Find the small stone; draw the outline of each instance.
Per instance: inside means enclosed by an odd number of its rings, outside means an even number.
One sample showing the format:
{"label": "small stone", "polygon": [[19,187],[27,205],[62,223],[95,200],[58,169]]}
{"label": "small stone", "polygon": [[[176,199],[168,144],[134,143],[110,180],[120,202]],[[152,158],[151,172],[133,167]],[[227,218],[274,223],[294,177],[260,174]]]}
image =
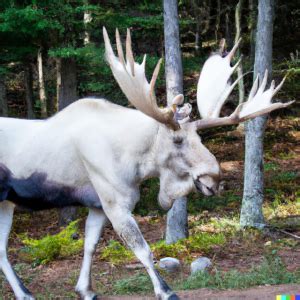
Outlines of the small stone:
{"label": "small stone", "polygon": [[78,240],[79,238],[79,234],[77,233],[73,233],[71,237],[73,240]]}
{"label": "small stone", "polygon": [[204,271],[212,265],[212,263],[210,259],[206,257],[202,257],[195,260],[191,263],[191,273],[192,275],[200,271]]}
{"label": "small stone", "polygon": [[160,268],[169,272],[173,272],[177,271],[180,267],[180,261],[178,259],[170,257],[166,257],[161,259],[160,258],[159,265]]}

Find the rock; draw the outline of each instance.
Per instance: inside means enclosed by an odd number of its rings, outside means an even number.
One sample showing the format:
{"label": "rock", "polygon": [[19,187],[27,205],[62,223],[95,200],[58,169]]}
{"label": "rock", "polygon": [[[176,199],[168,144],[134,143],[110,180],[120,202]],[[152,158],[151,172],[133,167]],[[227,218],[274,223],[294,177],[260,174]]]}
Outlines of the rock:
{"label": "rock", "polygon": [[210,259],[206,257],[202,257],[195,260],[191,263],[191,273],[192,275],[200,271],[204,271],[212,265],[212,263]]}
{"label": "rock", "polygon": [[175,258],[170,257],[166,257],[161,259],[160,258],[159,265],[160,268],[169,272],[173,272],[177,271],[180,267],[180,265],[181,265],[179,260]]}

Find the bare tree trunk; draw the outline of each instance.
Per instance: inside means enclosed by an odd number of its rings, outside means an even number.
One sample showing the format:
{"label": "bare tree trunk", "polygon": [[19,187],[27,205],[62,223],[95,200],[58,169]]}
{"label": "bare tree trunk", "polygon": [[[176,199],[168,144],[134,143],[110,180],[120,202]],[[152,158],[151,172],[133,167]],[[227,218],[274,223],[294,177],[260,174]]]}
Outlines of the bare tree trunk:
{"label": "bare tree trunk", "polygon": [[[88,24],[92,21],[92,16],[90,11],[85,11],[84,14],[84,24],[85,28],[84,35],[84,45],[86,45],[90,43],[90,33],[88,29],[87,28]],[[88,4],[87,2],[89,1],[86,1],[86,4]]]}
{"label": "bare tree trunk", "polygon": [[[236,5],[235,14],[236,33],[235,38],[235,43],[237,43],[237,42],[241,36],[241,15],[243,3],[243,0],[239,0],[238,4]],[[242,77],[241,81],[240,79],[238,84],[239,88],[239,104],[240,104],[245,101],[244,100],[245,91],[244,88],[244,81]],[[237,69],[238,78],[239,76],[240,78],[243,74],[243,67],[241,62]],[[237,52],[238,56],[239,54],[239,49]]]}
{"label": "bare tree trunk", "polygon": [[59,110],[61,110],[78,99],[77,94],[77,90],[76,67],[76,62],[74,58],[57,58],[57,96],[58,106]]}
{"label": "bare tree trunk", "polygon": [[[77,90],[76,67],[76,62],[74,58],[57,58],[57,101],[59,110],[61,110],[70,104],[78,99],[77,94]],[[62,226],[67,224],[76,219],[77,215],[77,211],[76,207],[66,207],[61,210],[59,221],[59,225]]]}
{"label": "bare tree trunk", "polygon": [[27,118],[30,119],[34,119],[35,117],[34,111],[33,106],[34,108],[33,89],[33,79],[32,68],[30,64],[25,65],[24,73],[25,91],[25,92],[27,108]]}
{"label": "bare tree trunk", "polygon": [[39,93],[41,109],[41,116],[42,118],[46,118],[47,116],[47,101],[45,87],[44,80],[43,67],[42,48],[39,48],[37,57],[38,71],[39,92]]}
{"label": "bare tree trunk", "polygon": [[7,117],[8,115],[8,108],[7,99],[6,90],[5,81],[5,77],[6,76],[2,75],[0,77],[0,115],[4,117]]}
{"label": "bare tree trunk", "polygon": [[[165,47],[165,67],[167,90],[167,94],[168,104],[170,105],[174,97],[183,91],[183,76],[181,56],[179,33],[178,4],[176,0],[164,0],[164,25]],[[187,201],[186,197],[181,197],[183,198],[176,199],[167,216],[166,237],[166,243],[174,243],[179,239],[187,237],[188,233],[187,226]]]}
{"label": "bare tree trunk", "polygon": [[227,6],[227,8],[225,14],[225,37],[227,45],[231,45],[232,43],[232,34],[231,29],[230,12],[230,6]]}
{"label": "bare tree trunk", "polygon": [[215,39],[217,43],[219,39],[218,33],[219,33],[220,22],[221,12],[221,1],[219,0],[217,0],[217,13],[216,17],[215,32]]}
{"label": "bare tree trunk", "polygon": [[256,10],[254,4],[255,0],[249,0],[249,14],[248,25],[248,29],[250,33],[250,64],[251,66],[254,62],[255,52],[255,28]]}
{"label": "bare tree trunk", "polygon": [[[258,117],[247,122],[245,128],[246,137],[244,183],[244,189],[240,220],[241,227],[251,227],[262,228],[265,226],[265,222],[262,211],[262,207],[264,196],[263,152],[263,148],[264,128],[268,117],[264,116],[262,117]],[[258,73],[261,79],[266,69],[269,71],[269,79],[271,78],[272,68],[272,51],[273,29],[274,5],[274,0],[259,0],[258,5],[258,14],[255,55],[254,79]]]}

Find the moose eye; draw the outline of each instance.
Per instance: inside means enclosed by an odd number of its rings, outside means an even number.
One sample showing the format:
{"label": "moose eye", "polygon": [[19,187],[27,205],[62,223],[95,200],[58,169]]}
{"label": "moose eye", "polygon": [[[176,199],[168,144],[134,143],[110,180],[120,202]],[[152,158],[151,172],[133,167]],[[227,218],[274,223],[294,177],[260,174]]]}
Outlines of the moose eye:
{"label": "moose eye", "polygon": [[183,138],[181,137],[175,137],[173,140],[174,144],[179,145],[181,145],[183,142]]}

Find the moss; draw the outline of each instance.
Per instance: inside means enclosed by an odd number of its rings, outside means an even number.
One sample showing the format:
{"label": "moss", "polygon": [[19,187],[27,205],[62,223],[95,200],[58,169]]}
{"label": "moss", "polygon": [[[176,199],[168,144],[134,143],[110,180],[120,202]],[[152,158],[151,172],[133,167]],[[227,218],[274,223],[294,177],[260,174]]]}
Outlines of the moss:
{"label": "moss", "polygon": [[114,240],[110,240],[108,245],[102,250],[100,258],[105,261],[106,261],[114,265],[117,265],[130,262],[134,259],[134,254],[119,242]]}
{"label": "moss", "polygon": [[[218,245],[223,245],[225,242],[225,237],[223,233],[219,233],[215,234],[203,232],[193,235],[186,239],[182,239],[173,244],[166,244],[165,241],[159,241],[149,245],[156,259],[169,256],[177,258],[187,262],[191,260],[193,256],[193,252],[199,254],[199,252],[207,253],[211,250],[213,246]],[[119,242],[112,239],[107,246],[103,248],[101,255],[101,259],[110,263],[114,265],[119,265],[131,262],[135,260],[134,254]]]}
{"label": "moss", "polygon": [[23,257],[36,265],[42,264],[46,264],[55,259],[59,258],[68,257],[81,251],[83,247],[83,239],[74,239],[73,236],[77,233],[78,229],[78,221],[72,222],[64,229],[59,233],[54,235],[48,235],[40,239],[32,239],[25,235],[21,236],[21,240],[25,246],[22,250]]}

